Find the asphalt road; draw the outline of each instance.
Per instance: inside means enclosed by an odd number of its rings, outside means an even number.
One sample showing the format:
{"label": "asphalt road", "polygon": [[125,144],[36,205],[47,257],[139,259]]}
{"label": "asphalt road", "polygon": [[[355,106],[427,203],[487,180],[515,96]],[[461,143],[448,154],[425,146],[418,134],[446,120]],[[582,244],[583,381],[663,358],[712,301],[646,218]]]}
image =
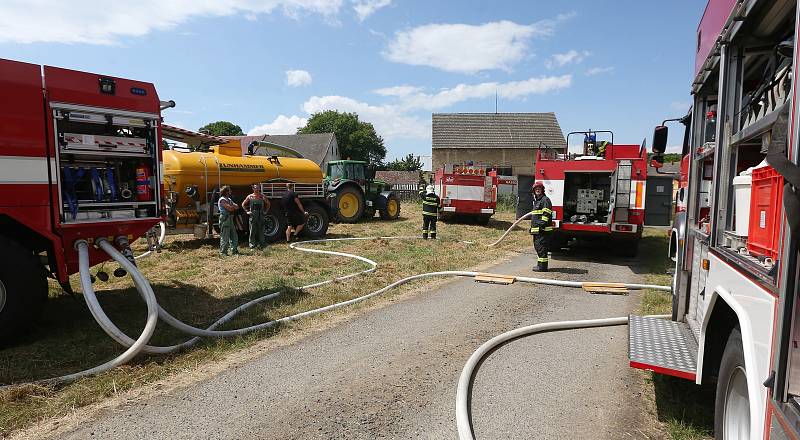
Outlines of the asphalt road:
{"label": "asphalt road", "polygon": [[[638,292],[627,296],[590,295],[580,290],[517,283],[509,286],[479,284],[470,279],[460,279],[427,291],[410,292],[391,305],[359,314],[352,320],[313,334],[293,344],[269,351],[249,362],[198,383],[108,409],[68,433],[59,432],[58,438],[173,439],[338,439],[409,438],[457,439],[454,406],[456,383],[465,361],[480,344],[499,333],[524,325],[551,321],[623,316],[634,311],[639,299]],[[627,328],[621,327],[551,333],[516,340],[496,350],[480,367],[473,389],[472,414],[477,439],[522,439],[555,438],[617,439],[654,437],[643,403],[641,374],[627,367]],[[557,256],[550,264],[557,269],[546,276],[559,279],[642,282],[623,259],[607,263],[596,261],[598,254]],[[524,254],[487,271],[531,276],[532,256]]]}

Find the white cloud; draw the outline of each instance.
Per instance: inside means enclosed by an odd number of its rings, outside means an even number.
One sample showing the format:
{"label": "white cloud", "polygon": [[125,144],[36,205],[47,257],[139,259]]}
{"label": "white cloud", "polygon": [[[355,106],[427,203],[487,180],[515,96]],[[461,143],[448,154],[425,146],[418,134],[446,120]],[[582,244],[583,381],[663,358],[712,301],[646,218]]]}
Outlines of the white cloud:
{"label": "white cloud", "polygon": [[298,128],[305,126],[307,122],[307,118],[294,115],[291,116],[279,115],[273,122],[257,126],[251,129],[246,133],[249,135],[260,135],[267,134],[271,135],[286,134],[295,134]]}
{"label": "white cloud", "polygon": [[691,103],[687,101],[675,101],[670,104],[670,108],[674,111],[686,113],[689,109],[691,105]]}
{"label": "white cloud", "polygon": [[489,82],[477,84],[459,84],[451,88],[441,90],[435,94],[416,93],[403,97],[401,104],[404,108],[434,110],[444,108],[466,100],[494,97],[496,92],[498,97],[508,99],[519,99],[529,95],[542,94],[571,87],[572,75],[555,76],[531,78],[526,80],[502,83],[494,82]]}
{"label": "white cloud", "polygon": [[[391,87],[375,90],[377,94],[395,99],[392,103],[376,105],[341,96],[312,96],[303,105],[303,110],[309,114],[327,110],[334,110],[357,113],[362,121],[372,123],[380,135],[389,140],[398,138],[429,139],[431,131],[429,111],[442,109],[467,100],[494,97],[495,93],[506,99],[521,99],[531,95],[547,93],[570,87],[572,79],[570,75],[532,78],[526,80],[503,83],[491,82],[477,84],[461,84],[433,93],[425,93],[423,88],[407,85]],[[419,111],[425,111],[423,117]]]}
{"label": "white cloud", "polygon": [[682,153],[682,145],[672,145],[666,147],[665,153],[670,154],[678,154]]}
{"label": "white cloud", "polygon": [[354,0],[353,8],[358,16],[359,21],[364,21],[368,17],[378,10],[387,6],[391,4],[392,0]]}
{"label": "white cloud", "polygon": [[579,52],[573,49],[565,53],[557,54],[553,55],[545,61],[546,68],[551,68],[562,67],[568,64],[572,63],[577,64],[581,62],[590,55],[590,52],[584,51]]}
{"label": "white cloud", "polygon": [[479,25],[457,24],[429,24],[396,33],[384,54],[388,60],[405,64],[427,66],[451,72],[470,73],[497,69],[508,70],[525,57],[528,52],[529,40],[534,37],[551,36],[556,25],[572,17],[575,14],[563,14],[553,19],[544,20],[528,25],[519,24],[509,21],[492,22]]}
{"label": "white cloud", "polygon": [[612,72],[614,69],[614,67],[594,67],[587,70],[586,73],[587,76],[593,76]]}
{"label": "white cloud", "polygon": [[120,37],[139,37],[154,31],[161,31],[174,28],[192,18],[240,15],[251,21],[261,14],[269,14],[277,9],[290,17],[296,17],[303,13],[310,13],[333,17],[341,8],[344,0],[139,0],[134,6],[130,2],[90,0],[67,2],[56,0],[5,0],[0,3],[0,42],[23,43],[48,42],[98,44],[115,44]]}
{"label": "white cloud", "polygon": [[374,105],[341,96],[313,96],[303,104],[303,110],[309,114],[329,110],[337,110],[347,112],[354,112],[358,114],[361,121],[372,123],[375,127],[378,134],[387,139],[408,138],[426,138],[430,136],[430,122],[417,116],[411,115],[394,105]]}
{"label": "white cloud", "polygon": [[396,86],[385,88],[378,89],[374,90],[375,93],[383,96],[402,97],[408,96],[414,94],[421,92],[423,88],[415,86],[405,85]]}
{"label": "white cloud", "polygon": [[286,81],[288,86],[295,87],[299,87],[309,85],[312,83],[312,78],[311,74],[307,71],[303,70],[287,70],[286,73]]}

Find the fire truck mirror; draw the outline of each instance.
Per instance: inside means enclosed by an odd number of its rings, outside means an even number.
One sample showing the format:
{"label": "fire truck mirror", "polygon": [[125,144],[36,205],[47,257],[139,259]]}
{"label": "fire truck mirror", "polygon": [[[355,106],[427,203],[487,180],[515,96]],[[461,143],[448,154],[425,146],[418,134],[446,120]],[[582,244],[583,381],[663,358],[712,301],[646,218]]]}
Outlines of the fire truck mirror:
{"label": "fire truck mirror", "polygon": [[654,154],[659,155],[665,153],[668,136],[668,128],[662,125],[660,126],[656,126],[654,132],[653,137],[653,141],[652,150]]}

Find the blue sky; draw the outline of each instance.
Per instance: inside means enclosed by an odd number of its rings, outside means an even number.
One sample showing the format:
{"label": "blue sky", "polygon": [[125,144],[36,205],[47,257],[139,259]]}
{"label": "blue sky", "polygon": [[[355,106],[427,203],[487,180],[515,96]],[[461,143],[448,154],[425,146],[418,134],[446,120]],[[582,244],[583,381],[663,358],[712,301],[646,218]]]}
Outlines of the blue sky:
{"label": "blue sky", "polygon": [[[589,128],[614,130],[616,143],[640,143],[662,119],[683,115],[689,107],[696,28],[705,6],[703,0],[639,1],[626,0],[540,1],[269,0],[151,0],[104,2],[99,1],[5,0],[0,5],[0,57],[155,82],[160,98],[176,100],[177,108],[164,112],[166,122],[193,129],[215,120],[230,120],[251,133],[289,134],[315,111],[334,109],[358,112],[363,120],[373,123],[386,142],[389,159],[407,154],[430,155],[431,112],[494,112],[496,91],[499,96],[499,112],[555,112],[565,133]],[[669,145],[680,145],[679,130],[673,130]]]}

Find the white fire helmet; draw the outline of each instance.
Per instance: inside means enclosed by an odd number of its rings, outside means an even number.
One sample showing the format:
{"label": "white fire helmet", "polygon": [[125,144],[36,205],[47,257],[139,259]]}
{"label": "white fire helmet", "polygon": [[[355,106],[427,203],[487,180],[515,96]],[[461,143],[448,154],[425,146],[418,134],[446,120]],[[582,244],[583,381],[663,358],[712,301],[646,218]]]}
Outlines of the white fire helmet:
{"label": "white fire helmet", "polygon": [[433,193],[434,193],[434,187],[433,185],[430,185],[426,186],[426,193],[430,194]]}

